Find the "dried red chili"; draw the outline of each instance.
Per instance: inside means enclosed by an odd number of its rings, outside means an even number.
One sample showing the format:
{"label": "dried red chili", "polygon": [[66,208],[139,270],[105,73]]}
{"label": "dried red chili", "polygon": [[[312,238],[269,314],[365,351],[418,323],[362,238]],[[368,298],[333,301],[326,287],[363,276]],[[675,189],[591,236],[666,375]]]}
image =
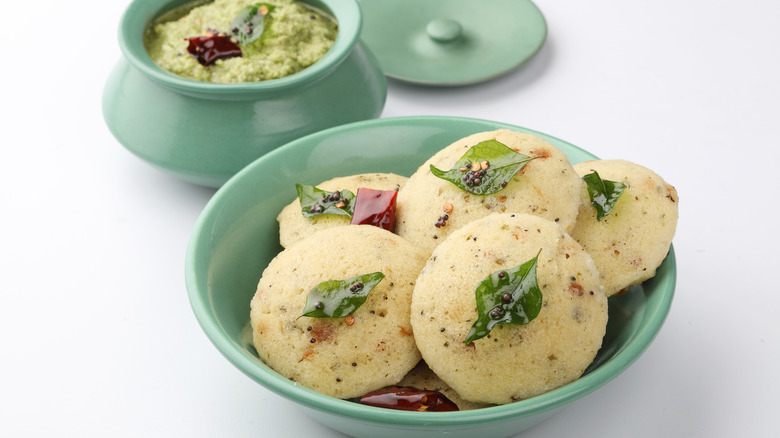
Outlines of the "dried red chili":
{"label": "dried red chili", "polygon": [[412,387],[404,386],[391,386],[366,394],[360,398],[360,403],[372,406],[399,410],[414,411],[436,412],[445,411],[458,411],[459,409],[457,405],[441,393],[437,391],[423,390]]}
{"label": "dried red chili", "polygon": [[365,224],[372,225],[394,232],[396,220],[396,216],[395,218],[397,190],[377,190],[365,188],[359,188],[354,203],[354,210],[351,223],[361,225]]}
{"label": "dried red chili", "polygon": [[187,38],[185,39],[190,42],[186,50],[197,59],[199,63],[205,66],[212,65],[216,60],[242,56],[242,52],[235,39],[223,33],[207,33],[206,35]]}

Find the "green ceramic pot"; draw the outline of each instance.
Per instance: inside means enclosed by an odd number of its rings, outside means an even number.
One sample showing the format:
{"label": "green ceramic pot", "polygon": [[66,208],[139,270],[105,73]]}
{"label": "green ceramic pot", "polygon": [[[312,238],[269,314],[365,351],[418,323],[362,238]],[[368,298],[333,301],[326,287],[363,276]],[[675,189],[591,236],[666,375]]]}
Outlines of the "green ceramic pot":
{"label": "green ceramic pot", "polygon": [[[220,352],[239,369],[262,386],[298,404],[304,412],[328,426],[352,436],[378,438],[429,438],[434,435],[458,438],[511,436],[539,423],[572,402],[606,384],[630,366],[646,350],[661,328],[672,303],[676,277],[675,255],[672,249],[653,278],[621,295],[609,298],[609,322],[601,350],[580,379],[544,394],[507,405],[457,412],[407,412],[371,407],[323,395],[290,381],[272,370],[261,361],[252,345],[249,327],[249,305],[263,270],[282,248],[279,244],[277,216],[280,210],[296,198],[295,183],[315,185],[332,177],[371,172],[389,172],[409,176],[430,156],[455,140],[477,132],[506,128],[538,135],[554,144],[574,163],[595,158],[592,154],[562,140],[520,127],[483,120],[448,117],[401,117],[363,121],[333,128],[298,139],[258,159],[227,182],[208,203],[195,226],[190,239],[185,264],[187,290],[195,316],[206,334]],[[274,414],[258,412],[258,422],[265,415]],[[372,148],[364,147],[369,140]]]}
{"label": "green ceramic pot", "polygon": [[185,79],[162,70],[148,56],[143,43],[143,34],[154,18],[190,0],[134,0],[123,14],[119,29],[119,42],[124,58],[119,61],[106,82],[103,98],[103,112],[108,127],[121,144],[140,158],[187,181],[217,188],[234,174],[260,156],[292,140],[334,126],[379,117],[386,99],[386,80],[375,58],[359,39],[362,23],[360,7],[355,0],[301,0],[334,16],[339,24],[339,35],[331,50],[318,62],[302,71],[284,78],[260,82],[236,84],[216,84]]}

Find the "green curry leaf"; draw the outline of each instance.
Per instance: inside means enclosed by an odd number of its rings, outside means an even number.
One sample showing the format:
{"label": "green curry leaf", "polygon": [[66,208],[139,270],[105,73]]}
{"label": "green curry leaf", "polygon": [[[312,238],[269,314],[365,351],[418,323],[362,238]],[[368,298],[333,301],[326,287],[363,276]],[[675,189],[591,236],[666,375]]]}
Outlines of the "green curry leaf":
{"label": "green curry leaf", "polygon": [[296,184],[296,188],[300,202],[303,216],[308,218],[323,214],[330,214],[343,215],[351,217],[354,211],[354,203],[355,195],[348,190],[343,190],[330,192],[325,191],[313,186]]}
{"label": "green curry leaf", "polygon": [[255,41],[261,37],[264,30],[264,17],[274,10],[276,6],[266,3],[257,3],[247,6],[241,9],[231,23],[231,33],[238,38],[241,44],[245,46]]}
{"label": "green curry leaf", "polygon": [[496,271],[484,279],[475,289],[478,317],[472,326],[465,340],[466,345],[489,334],[493,327],[506,324],[521,325],[526,324],[538,316],[542,306],[542,293],[538,285],[536,274],[537,261],[541,249],[533,259],[510,269]]}
{"label": "green curry leaf", "polygon": [[607,180],[602,180],[597,171],[593,172],[582,177],[586,184],[591,202],[597,213],[597,220],[600,221],[606,216],[610,214],[622,193],[624,192],[626,185],[619,182]]}
{"label": "green curry leaf", "polygon": [[[518,172],[533,158],[520,153],[495,140],[488,140],[479,143],[470,148],[455,164],[454,168],[446,171],[440,170],[431,164],[430,169],[434,176],[449,181],[466,192],[477,195],[488,195],[496,193],[502,190],[514,176]],[[487,161],[487,169],[483,166],[476,170],[476,166]]]}
{"label": "green curry leaf", "polygon": [[322,318],[338,318],[350,315],[356,311],[366,300],[369,293],[385,276],[381,271],[352,277],[344,280],[331,280],[320,283],[309,292],[302,316]]}

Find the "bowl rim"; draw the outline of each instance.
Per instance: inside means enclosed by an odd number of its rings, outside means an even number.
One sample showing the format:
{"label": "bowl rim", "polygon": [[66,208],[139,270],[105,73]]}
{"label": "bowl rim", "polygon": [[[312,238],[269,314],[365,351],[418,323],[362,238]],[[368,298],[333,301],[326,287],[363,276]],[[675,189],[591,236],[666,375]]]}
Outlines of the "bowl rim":
{"label": "bowl rim", "polygon": [[296,73],[285,77],[256,82],[230,83],[215,83],[195,80],[182,77],[161,68],[150,58],[143,41],[144,34],[151,23],[161,14],[174,8],[198,0],[169,0],[162,2],[151,0],[133,0],[122,15],[118,31],[118,41],[122,53],[132,66],[157,83],[172,90],[202,97],[241,97],[247,94],[283,92],[313,82],[333,70],[344,61],[358,41],[362,26],[362,13],[357,0],[295,0],[309,4],[325,6],[324,10],[335,18],[340,29],[333,45],[323,57],[310,66]]}
{"label": "bowl rim", "polygon": [[462,426],[521,418],[548,411],[585,396],[609,382],[635,362],[647,349],[659,332],[667,317],[672,303],[676,282],[676,256],[672,245],[664,263],[671,265],[662,276],[653,277],[667,285],[650,319],[644,319],[631,341],[608,360],[578,379],[554,390],[523,400],[508,404],[455,412],[414,412],[377,408],[324,395],[257,366],[258,357],[252,358],[239,350],[241,346],[233,342],[209,310],[209,302],[200,293],[199,283],[205,274],[193,271],[198,253],[205,244],[203,230],[211,214],[218,210],[227,193],[255,168],[274,161],[277,155],[305,144],[314,139],[341,131],[350,131],[378,125],[401,123],[408,121],[434,123],[444,120],[458,122],[484,122],[492,125],[518,129],[558,140],[589,155],[594,155],[581,148],[546,134],[518,126],[474,118],[443,116],[406,116],[359,121],[317,132],[293,141],[259,158],[228,180],[208,202],[195,224],[187,247],[185,261],[185,280],[191,306],[198,322],[207,336],[225,358],[249,377],[275,393],[306,407],[344,417],[359,418],[364,421],[417,427]]}

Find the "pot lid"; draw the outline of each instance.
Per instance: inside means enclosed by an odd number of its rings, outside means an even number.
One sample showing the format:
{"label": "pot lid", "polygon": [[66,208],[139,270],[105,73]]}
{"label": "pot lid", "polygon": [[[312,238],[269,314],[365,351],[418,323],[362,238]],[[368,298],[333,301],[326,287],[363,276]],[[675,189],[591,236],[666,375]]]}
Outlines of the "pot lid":
{"label": "pot lid", "polygon": [[361,38],[374,54],[388,77],[417,84],[447,86],[463,85],[486,81],[516,68],[534,56],[543,44],[547,33],[546,23],[539,9],[530,0],[360,0],[364,22]]}

